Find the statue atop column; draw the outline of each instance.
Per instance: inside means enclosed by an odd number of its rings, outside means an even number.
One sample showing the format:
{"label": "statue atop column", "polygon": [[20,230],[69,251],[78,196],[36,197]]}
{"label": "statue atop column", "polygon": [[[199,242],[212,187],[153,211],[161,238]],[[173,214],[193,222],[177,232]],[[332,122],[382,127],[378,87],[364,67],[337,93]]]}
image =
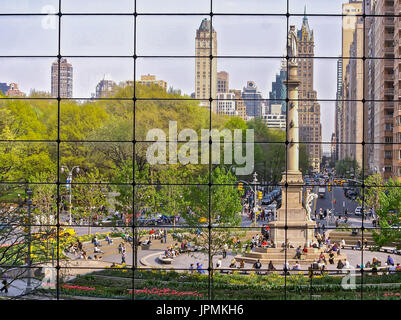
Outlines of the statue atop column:
{"label": "statue atop column", "polygon": [[295,66],[297,65],[296,57],[297,55],[297,36],[294,25],[291,25],[288,33],[287,42],[287,52],[290,59],[289,58],[289,63]]}

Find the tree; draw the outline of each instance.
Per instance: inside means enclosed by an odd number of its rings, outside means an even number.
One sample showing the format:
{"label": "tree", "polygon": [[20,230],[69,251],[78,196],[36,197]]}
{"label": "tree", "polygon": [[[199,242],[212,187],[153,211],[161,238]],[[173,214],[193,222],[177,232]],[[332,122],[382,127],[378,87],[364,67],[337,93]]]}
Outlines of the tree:
{"label": "tree", "polygon": [[[206,226],[208,222],[215,227],[210,230],[205,229],[200,233],[189,233],[185,235],[186,239],[196,245],[201,247],[204,251],[209,253],[212,257],[223,250],[226,244],[229,248],[234,244],[233,239],[238,237],[238,231],[229,227],[235,227],[240,225],[241,219],[240,213],[242,209],[240,194],[236,186],[236,179],[234,175],[223,167],[217,167],[211,172],[211,177],[214,184],[211,188],[210,193],[210,206],[209,203],[209,186],[188,186],[185,190],[185,198],[188,203],[189,210],[182,213],[186,224],[200,230]],[[207,184],[209,180],[209,175],[204,175],[195,180],[194,183]],[[210,212],[210,221],[209,218],[209,210]]]}
{"label": "tree", "polygon": [[156,201],[156,189],[154,185],[148,185],[150,181],[150,176],[149,165],[146,164],[141,171],[137,165],[135,167],[135,177],[136,185],[134,189],[129,185],[133,182],[134,171],[132,161],[124,161],[120,168],[117,170],[116,179],[117,183],[114,187],[114,190],[119,193],[116,199],[117,203],[116,208],[126,214],[131,215],[135,213],[136,216],[141,210],[155,205]]}
{"label": "tree", "polygon": [[34,224],[39,225],[39,230],[42,231],[52,229],[51,226],[56,225],[57,221],[57,186],[53,183],[45,184],[42,182],[53,181],[57,180],[55,176],[47,173],[38,173],[30,179],[31,186],[32,192],[32,199],[34,207],[32,211]]}
{"label": "tree", "polygon": [[187,186],[176,184],[177,182],[176,176],[178,171],[179,172],[183,170],[178,170],[178,165],[173,166],[169,166],[166,170],[159,171],[157,177],[158,183],[163,184],[157,189],[155,194],[156,198],[155,200],[158,213],[162,214],[166,216],[174,216],[173,221],[175,226],[175,216],[180,216],[184,212],[185,212],[188,204],[187,200],[184,196]]}
{"label": "tree", "polygon": [[376,232],[374,232],[373,237],[375,241],[380,247],[392,243],[396,243],[397,249],[401,249],[401,183],[398,181],[393,181],[391,178],[385,185],[385,187],[376,189],[378,196],[378,207],[376,213],[378,217],[380,229]]}
{"label": "tree", "polygon": [[101,185],[102,178],[97,169],[84,175],[80,175],[75,178],[74,182],[71,186],[73,207],[72,212],[76,219],[82,218],[88,220],[88,234],[91,234],[91,225],[93,224],[93,220],[96,215],[100,218],[101,213],[100,208],[107,205],[106,193],[108,189],[103,185]]}
{"label": "tree", "polygon": [[[261,119],[257,118],[247,122],[248,128],[254,130],[255,138],[255,169],[258,173],[259,177],[264,177],[264,180],[268,181],[271,183],[277,183],[281,180],[282,174],[286,166],[286,147],[285,145],[286,135],[284,130],[268,128],[266,124]],[[305,144],[300,144],[299,166],[302,172],[308,172],[311,167]]]}
{"label": "tree", "polygon": [[359,176],[360,172],[360,168],[356,160],[348,157],[343,158],[345,159],[339,160],[337,161],[335,166],[336,172],[336,174],[345,177],[350,178],[353,173],[354,177],[355,177]]}
{"label": "tree", "polygon": [[380,203],[380,199],[379,197],[381,193],[385,190],[385,185],[381,175],[380,174],[376,174],[366,178],[364,182],[365,186],[363,197],[358,198],[358,202],[366,208],[373,208],[375,211],[379,207]]}

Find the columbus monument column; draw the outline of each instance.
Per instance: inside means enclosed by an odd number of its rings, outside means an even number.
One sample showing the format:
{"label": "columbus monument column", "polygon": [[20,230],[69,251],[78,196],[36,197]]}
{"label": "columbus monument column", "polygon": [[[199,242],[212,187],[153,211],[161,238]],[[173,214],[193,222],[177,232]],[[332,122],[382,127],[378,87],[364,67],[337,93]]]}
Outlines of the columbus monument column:
{"label": "columbus monument column", "polygon": [[279,248],[286,241],[295,247],[300,245],[303,246],[315,240],[314,235],[315,222],[311,220],[307,211],[303,206],[302,202],[303,196],[303,181],[302,174],[299,169],[299,136],[298,113],[298,87],[300,83],[298,79],[298,65],[295,57],[297,54],[297,36],[295,30],[295,26],[290,26],[287,49],[289,59],[287,71],[287,80],[285,83],[287,87],[287,94],[289,99],[287,115],[287,165],[280,184],[282,187],[282,206],[277,212],[277,220],[269,223],[271,238]]}

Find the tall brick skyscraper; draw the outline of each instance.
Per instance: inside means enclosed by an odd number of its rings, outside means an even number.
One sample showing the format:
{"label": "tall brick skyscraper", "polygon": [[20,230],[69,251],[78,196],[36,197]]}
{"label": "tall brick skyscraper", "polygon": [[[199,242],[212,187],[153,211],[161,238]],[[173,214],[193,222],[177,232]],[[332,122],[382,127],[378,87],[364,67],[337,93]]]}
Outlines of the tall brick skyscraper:
{"label": "tall brick skyscraper", "polygon": [[[67,62],[65,58],[60,59],[60,98],[72,98],[73,94],[73,68],[71,64]],[[51,70],[51,95],[54,97],[58,97],[58,72],[59,64],[56,60],[52,65]]]}
{"label": "tall brick skyscraper", "polygon": [[[217,37],[214,28],[211,32],[211,22],[207,18],[203,19],[199,28],[196,32],[195,45],[195,99],[203,99],[207,100],[210,98],[216,99],[217,87],[217,58],[209,59],[210,55],[217,56]],[[212,112],[216,112],[216,103],[215,100],[212,104]],[[207,107],[210,103],[207,101],[202,101],[201,104]]]}
{"label": "tall brick skyscraper", "polygon": [[313,87],[314,41],[313,30],[310,29],[307,18],[305,13],[302,26],[298,33],[298,76],[300,81],[299,92],[299,99],[302,100],[298,102],[299,124],[300,129],[299,134],[300,141],[306,144],[311,166],[315,172],[319,172],[322,152],[321,147],[322,136],[321,132],[320,113],[320,105],[317,101],[317,94]]}

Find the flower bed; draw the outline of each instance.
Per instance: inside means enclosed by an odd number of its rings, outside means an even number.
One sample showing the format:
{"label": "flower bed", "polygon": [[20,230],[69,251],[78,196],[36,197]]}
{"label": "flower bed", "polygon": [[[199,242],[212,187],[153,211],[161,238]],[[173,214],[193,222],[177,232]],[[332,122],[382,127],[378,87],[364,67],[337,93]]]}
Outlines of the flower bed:
{"label": "flower bed", "polygon": [[168,288],[161,289],[157,288],[147,289],[149,288],[142,288],[144,289],[131,290],[130,289],[129,294],[133,294],[133,293],[138,296],[156,295],[159,296],[175,296],[179,297],[186,296],[203,297],[203,294],[202,294],[197,291],[185,291],[179,292],[181,291],[172,290]]}
{"label": "flower bed", "polygon": [[83,291],[93,291],[96,289],[92,287],[76,286],[75,286],[64,284],[62,287],[66,289],[80,290]]}

